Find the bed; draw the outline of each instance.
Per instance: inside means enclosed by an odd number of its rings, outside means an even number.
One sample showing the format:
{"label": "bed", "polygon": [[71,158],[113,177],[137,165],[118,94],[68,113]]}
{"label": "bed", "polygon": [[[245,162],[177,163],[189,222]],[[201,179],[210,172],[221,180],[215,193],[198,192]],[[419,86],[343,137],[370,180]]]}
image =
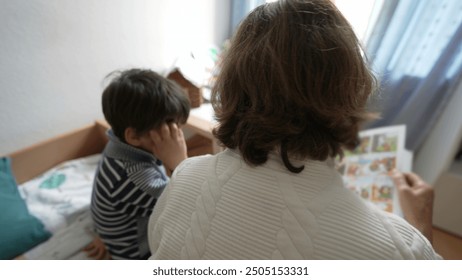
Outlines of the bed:
{"label": "bed", "polygon": [[[106,259],[111,257],[101,248],[105,248],[94,231],[90,213],[90,204],[92,184],[96,168],[107,140],[106,132],[109,127],[105,120],[100,120],[81,128],[42,142],[0,158],[0,222],[0,259],[27,259],[31,260],[42,259],[51,260],[74,259]],[[213,152],[212,142],[208,138],[194,134],[187,138],[188,156],[194,156]]]}
{"label": "bed", "polygon": [[0,225],[2,232],[0,238],[0,259],[84,259],[107,258],[107,254],[101,255],[94,252],[95,246],[102,246],[94,231],[89,209],[93,177],[102,151],[107,141],[105,133],[108,127],[104,121],[98,121],[91,124],[63,135],[58,136],[1,158],[0,165],[0,209],[4,213],[0,217]]}

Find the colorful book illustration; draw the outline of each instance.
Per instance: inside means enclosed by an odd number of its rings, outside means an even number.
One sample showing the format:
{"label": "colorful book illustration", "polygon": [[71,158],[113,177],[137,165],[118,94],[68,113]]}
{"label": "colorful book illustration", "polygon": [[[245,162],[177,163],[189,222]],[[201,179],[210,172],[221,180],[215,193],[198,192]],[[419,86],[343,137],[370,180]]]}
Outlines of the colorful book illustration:
{"label": "colorful book illustration", "polygon": [[360,132],[360,145],[353,151],[346,151],[343,159],[337,163],[337,167],[343,178],[345,186],[352,191],[386,211],[402,215],[399,204],[399,200],[395,186],[389,172],[396,168],[403,172],[407,172],[411,171],[412,163],[412,153],[404,148],[406,129],[404,125],[392,126],[365,130]]}

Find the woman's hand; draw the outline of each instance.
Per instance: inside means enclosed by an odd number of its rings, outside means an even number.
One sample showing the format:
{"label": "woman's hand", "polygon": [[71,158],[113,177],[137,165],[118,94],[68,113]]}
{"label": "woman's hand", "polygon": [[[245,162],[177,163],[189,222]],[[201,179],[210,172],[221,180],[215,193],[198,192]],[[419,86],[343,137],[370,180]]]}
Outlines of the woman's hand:
{"label": "woman's hand", "polygon": [[172,171],[185,159],[187,158],[187,149],[186,144],[183,133],[176,123],[172,123],[166,124],[165,122],[159,129],[150,131],[150,136],[154,144],[153,147],[153,152],[156,156],[156,157],[162,161],[166,168]]}
{"label": "woman's hand", "polygon": [[433,213],[434,191],[432,187],[425,182],[415,173],[404,173],[394,170],[391,175],[398,190],[399,198],[400,203],[404,217],[408,222],[420,231],[426,236],[429,241],[432,242],[432,217]]}

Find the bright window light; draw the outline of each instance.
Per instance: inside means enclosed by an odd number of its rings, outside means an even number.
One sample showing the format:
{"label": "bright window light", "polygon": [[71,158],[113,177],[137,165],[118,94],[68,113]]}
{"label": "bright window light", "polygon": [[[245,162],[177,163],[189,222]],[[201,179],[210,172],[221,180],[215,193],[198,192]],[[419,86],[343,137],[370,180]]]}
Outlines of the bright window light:
{"label": "bright window light", "polygon": [[[381,6],[382,6],[384,0],[332,0],[338,8],[344,15],[353,27],[358,38],[364,43],[367,41],[369,34],[370,30],[369,26],[374,24]],[[266,0],[266,3],[274,2],[279,0]]]}
{"label": "bright window light", "polygon": [[359,39],[365,44],[369,36],[370,28],[375,22],[382,6],[384,0],[334,0],[334,2],[338,8],[344,15],[350,23]]}

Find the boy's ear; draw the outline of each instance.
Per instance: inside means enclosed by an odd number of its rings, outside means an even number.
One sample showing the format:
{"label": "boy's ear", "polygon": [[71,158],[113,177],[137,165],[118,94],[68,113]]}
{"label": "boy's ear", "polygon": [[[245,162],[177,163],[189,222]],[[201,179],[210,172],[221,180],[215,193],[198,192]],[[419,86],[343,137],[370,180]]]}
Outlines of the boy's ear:
{"label": "boy's ear", "polygon": [[126,128],[124,134],[125,140],[128,144],[133,146],[138,147],[141,145],[141,141],[139,136],[135,129],[131,127],[127,127],[129,128]]}

